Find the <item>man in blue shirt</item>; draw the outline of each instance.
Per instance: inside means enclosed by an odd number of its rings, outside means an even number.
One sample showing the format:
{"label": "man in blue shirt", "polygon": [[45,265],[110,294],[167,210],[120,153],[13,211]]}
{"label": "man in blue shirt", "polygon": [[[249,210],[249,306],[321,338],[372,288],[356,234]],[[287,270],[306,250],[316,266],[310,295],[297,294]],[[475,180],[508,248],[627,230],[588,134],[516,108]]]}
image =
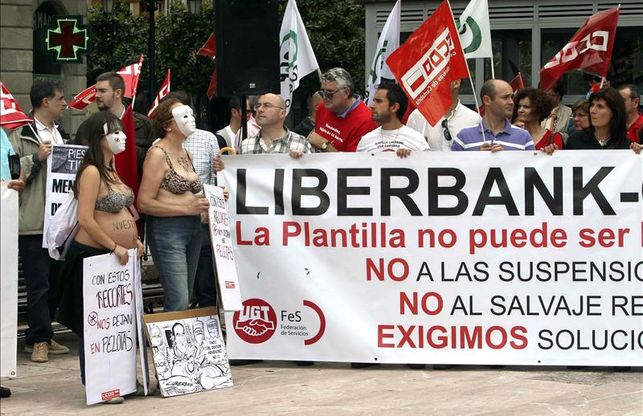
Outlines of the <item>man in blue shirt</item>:
{"label": "man in blue shirt", "polygon": [[512,125],[509,120],[513,111],[513,90],[509,83],[502,80],[490,79],[484,83],[480,93],[480,97],[484,106],[484,115],[481,123],[473,127],[462,129],[454,140],[451,150],[456,151],[475,151],[480,150],[496,152],[502,150],[534,150],[533,140],[527,131]]}

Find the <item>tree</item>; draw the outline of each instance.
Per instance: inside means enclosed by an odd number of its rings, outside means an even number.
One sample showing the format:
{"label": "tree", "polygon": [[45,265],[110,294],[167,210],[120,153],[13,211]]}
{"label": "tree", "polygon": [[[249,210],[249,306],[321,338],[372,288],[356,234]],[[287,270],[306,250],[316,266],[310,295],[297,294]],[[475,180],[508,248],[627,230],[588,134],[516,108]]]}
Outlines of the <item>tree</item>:
{"label": "tree", "polygon": [[88,18],[90,26],[91,46],[91,52],[87,57],[87,81],[89,85],[93,84],[96,77],[103,72],[118,70],[122,67],[137,61],[140,54],[145,54],[147,50],[147,32],[139,29],[148,25],[142,16],[133,16],[127,3],[122,0],[116,0],[113,5],[111,13],[104,12],[101,5],[89,7]]}

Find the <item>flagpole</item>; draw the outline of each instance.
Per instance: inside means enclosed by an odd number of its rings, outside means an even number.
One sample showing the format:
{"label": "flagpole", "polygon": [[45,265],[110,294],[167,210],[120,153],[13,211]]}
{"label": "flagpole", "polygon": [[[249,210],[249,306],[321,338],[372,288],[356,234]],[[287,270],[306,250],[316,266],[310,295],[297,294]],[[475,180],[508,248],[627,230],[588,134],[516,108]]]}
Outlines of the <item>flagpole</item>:
{"label": "flagpole", "polygon": [[491,65],[491,75],[492,79],[495,79],[495,75],[494,64],[493,56],[490,57]]}
{"label": "flagpole", "polygon": [[[466,58],[464,59],[466,66],[469,80],[472,88],[472,92],[474,99],[476,110],[482,119],[482,115],[480,113],[478,101],[474,85],[468,63],[468,61]],[[449,8],[450,14],[455,27],[455,21],[449,0],[446,0]],[[483,127],[481,122],[479,124],[482,135],[483,140],[486,141]],[[492,63],[492,72],[493,70],[493,61]]]}

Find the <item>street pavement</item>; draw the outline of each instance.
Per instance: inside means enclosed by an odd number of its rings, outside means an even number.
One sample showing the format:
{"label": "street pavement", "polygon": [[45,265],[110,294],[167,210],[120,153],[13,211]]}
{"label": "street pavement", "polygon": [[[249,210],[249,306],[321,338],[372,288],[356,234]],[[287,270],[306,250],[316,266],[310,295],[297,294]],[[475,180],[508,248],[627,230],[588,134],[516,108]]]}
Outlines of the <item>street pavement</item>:
{"label": "street pavement", "polygon": [[120,405],[85,405],[84,389],[80,383],[75,340],[72,334],[63,334],[56,339],[72,348],[72,354],[61,356],[50,356],[49,362],[40,364],[30,362],[27,355],[19,353],[18,378],[2,379],[2,385],[12,389],[12,397],[0,400],[0,415],[122,415],[134,416],[157,415],[398,415],[537,416],[541,415],[618,416],[643,416],[643,373],[640,368],[627,372],[616,372],[609,368],[568,369],[564,367],[509,367],[499,368],[461,366],[446,370],[412,370],[403,365],[383,365],[354,370],[346,363],[318,363],[309,367],[298,367],[292,362],[266,362],[232,368],[235,387],[165,399],[158,394],[146,397],[129,397]]}

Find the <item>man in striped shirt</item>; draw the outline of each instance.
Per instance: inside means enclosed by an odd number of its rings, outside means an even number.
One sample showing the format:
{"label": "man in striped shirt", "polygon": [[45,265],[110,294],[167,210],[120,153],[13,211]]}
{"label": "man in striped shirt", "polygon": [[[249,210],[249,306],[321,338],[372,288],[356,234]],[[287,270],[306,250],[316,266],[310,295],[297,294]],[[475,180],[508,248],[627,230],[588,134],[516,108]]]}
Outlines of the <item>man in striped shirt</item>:
{"label": "man in striped shirt", "polygon": [[513,90],[509,83],[502,80],[492,79],[484,83],[480,93],[480,97],[484,106],[484,115],[482,121],[477,125],[473,127],[462,129],[454,140],[451,150],[456,151],[475,151],[479,150],[496,152],[502,150],[534,150],[533,140],[527,131],[512,125],[509,120],[513,111]]}

